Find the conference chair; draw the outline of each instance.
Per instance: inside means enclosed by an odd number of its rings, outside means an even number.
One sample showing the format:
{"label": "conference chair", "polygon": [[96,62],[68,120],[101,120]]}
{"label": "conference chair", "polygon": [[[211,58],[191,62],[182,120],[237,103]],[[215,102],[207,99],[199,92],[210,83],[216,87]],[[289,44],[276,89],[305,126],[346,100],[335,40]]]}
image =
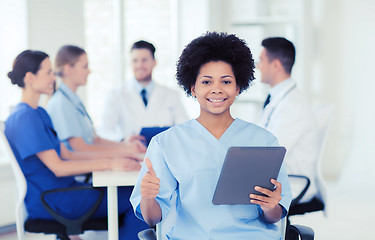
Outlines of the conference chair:
{"label": "conference chair", "polygon": [[329,104],[318,104],[313,106],[313,110],[317,125],[318,130],[319,142],[319,153],[317,162],[316,167],[316,182],[318,193],[309,202],[305,202],[301,203],[300,201],[304,195],[307,191],[310,185],[310,180],[308,177],[299,175],[289,175],[290,178],[296,178],[303,179],[305,182],[304,188],[297,197],[293,199],[290,208],[287,218],[288,225],[290,222],[288,217],[295,215],[301,215],[310,212],[322,211],[326,216],[327,210],[327,192],[326,187],[321,171],[321,166],[322,158],[326,141],[334,110],[333,106]]}
{"label": "conference chair", "polygon": [[[55,220],[35,219],[29,219],[27,213],[24,202],[25,197],[27,190],[27,183],[22,171],[4,134],[4,122],[0,122],[0,143],[4,145],[5,152],[8,158],[15,177],[17,188],[16,207],[15,212],[17,235],[19,240],[24,240],[26,236],[26,232],[35,233],[53,234],[56,235],[57,239],[66,240],[70,240],[69,235],[75,235],[80,234],[87,230],[103,231],[108,229],[107,224],[107,218],[100,218],[90,219],[99,206],[104,194],[101,189],[88,186],[64,188],[51,190],[42,193],[41,198],[42,204]],[[77,219],[69,219],[62,216],[51,207],[47,202],[48,195],[60,192],[66,192],[69,191],[98,191],[98,197],[95,203],[91,206],[88,211]],[[123,217],[119,217],[121,226]]]}

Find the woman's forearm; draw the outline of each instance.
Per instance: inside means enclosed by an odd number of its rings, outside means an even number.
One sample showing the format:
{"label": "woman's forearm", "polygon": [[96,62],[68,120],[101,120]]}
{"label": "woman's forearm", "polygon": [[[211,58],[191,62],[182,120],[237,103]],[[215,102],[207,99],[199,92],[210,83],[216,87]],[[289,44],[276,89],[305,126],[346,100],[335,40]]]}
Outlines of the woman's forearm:
{"label": "woman's forearm", "polygon": [[99,159],[97,160],[76,160],[72,161],[70,160],[61,162],[59,168],[56,168],[54,172],[57,177],[72,176],[83,174],[95,171],[109,170],[111,169],[111,165],[110,160],[104,159]]}
{"label": "woman's forearm", "polygon": [[266,211],[263,212],[265,221],[272,223],[278,222],[281,218],[282,214],[282,207],[279,205],[277,205],[274,209]]}
{"label": "woman's forearm", "polygon": [[74,138],[69,138],[68,141],[70,145],[74,151],[107,151],[112,150],[110,146],[106,145],[96,144],[95,140],[93,144],[88,144],[80,137],[72,137]]}
{"label": "woman's forearm", "polygon": [[140,206],[143,218],[147,223],[150,226],[155,226],[157,223],[161,221],[162,215],[161,209],[160,206],[156,200],[152,198],[150,199],[141,198]]}
{"label": "woman's forearm", "polygon": [[80,160],[84,159],[86,160],[99,159],[103,159],[110,158],[108,153],[103,151],[71,151],[65,147],[65,145],[61,143],[61,151],[60,155],[62,159],[76,160]]}
{"label": "woman's forearm", "polygon": [[105,139],[98,137],[97,136],[94,140],[94,144],[101,145],[106,145],[119,146],[123,145],[122,146],[125,144],[121,142],[117,142]]}
{"label": "woman's forearm", "polygon": [[63,159],[76,160],[84,160],[103,159],[109,159],[111,158],[107,152],[103,152],[99,151],[98,152],[82,151],[70,151],[69,154],[61,154],[61,156]]}
{"label": "woman's forearm", "polygon": [[61,160],[55,150],[49,150],[37,153],[38,158],[58,177],[70,176],[83,174],[88,173],[94,171],[107,170],[112,169],[114,161],[107,159],[83,160],[73,160],[75,161],[67,160]]}
{"label": "woman's forearm", "polygon": [[130,156],[139,152],[137,148],[128,146],[127,145],[123,143],[105,144],[89,144],[85,143],[83,139],[78,137],[74,137],[76,138],[71,138],[68,140],[71,147],[72,147],[73,151],[79,151],[99,153],[102,154],[101,157],[117,158],[118,157]]}

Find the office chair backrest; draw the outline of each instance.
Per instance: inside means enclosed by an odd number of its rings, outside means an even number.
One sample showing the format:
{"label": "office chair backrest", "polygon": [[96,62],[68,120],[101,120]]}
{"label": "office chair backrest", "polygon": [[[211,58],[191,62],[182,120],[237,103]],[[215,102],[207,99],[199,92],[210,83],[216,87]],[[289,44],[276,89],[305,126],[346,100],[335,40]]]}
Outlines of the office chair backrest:
{"label": "office chair backrest", "polygon": [[27,217],[27,212],[24,203],[24,199],[26,194],[27,188],[26,180],[20,167],[15,157],[6,137],[4,133],[5,127],[4,122],[0,121],[0,141],[3,145],[5,150],[6,157],[7,156],[16,180],[17,188],[17,195],[15,215],[17,232],[18,240],[23,240],[25,236],[24,226],[24,222]]}
{"label": "office chair backrest", "polygon": [[315,117],[316,123],[318,128],[319,144],[320,144],[319,148],[319,152],[317,164],[317,177],[318,197],[324,204],[324,212],[325,216],[327,213],[326,208],[327,210],[327,191],[324,182],[321,169],[322,161],[322,157],[324,152],[324,148],[326,144],[328,133],[329,128],[331,124],[332,119],[334,110],[333,106],[329,104],[317,104],[313,106],[313,110]]}

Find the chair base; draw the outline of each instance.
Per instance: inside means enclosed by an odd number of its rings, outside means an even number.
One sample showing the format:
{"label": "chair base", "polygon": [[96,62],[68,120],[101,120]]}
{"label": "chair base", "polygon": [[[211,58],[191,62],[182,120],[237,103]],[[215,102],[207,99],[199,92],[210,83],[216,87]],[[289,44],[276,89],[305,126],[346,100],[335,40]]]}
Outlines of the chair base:
{"label": "chair base", "polygon": [[66,235],[66,230],[65,226],[58,222],[53,220],[35,219],[29,220],[31,219],[27,219],[24,224],[24,228],[26,232],[39,233],[49,234],[62,235]]}
{"label": "chair base", "polygon": [[[24,224],[24,228],[26,232],[36,233],[53,234],[57,236],[57,239],[66,240],[70,239],[66,232],[66,227],[62,224],[57,221],[53,220],[37,219],[27,219]],[[90,230],[103,231],[108,230],[108,218],[94,218],[96,219],[91,219],[84,223],[82,227],[82,231],[76,234],[80,234],[86,231]],[[122,213],[119,217],[119,226],[123,226],[121,225],[124,224],[124,216]]]}

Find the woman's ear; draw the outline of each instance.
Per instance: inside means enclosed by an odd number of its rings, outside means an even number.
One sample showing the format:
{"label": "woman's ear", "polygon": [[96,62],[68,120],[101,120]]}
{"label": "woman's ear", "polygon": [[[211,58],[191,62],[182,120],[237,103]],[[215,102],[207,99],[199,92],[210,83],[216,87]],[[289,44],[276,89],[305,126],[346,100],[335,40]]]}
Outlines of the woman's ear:
{"label": "woman's ear", "polygon": [[32,72],[28,72],[25,74],[24,81],[25,85],[28,85],[32,83],[34,78],[35,78],[35,74],[32,73]]}
{"label": "woman's ear", "polygon": [[191,88],[191,95],[195,98],[196,97],[195,90],[195,86],[194,84]]}
{"label": "woman's ear", "polygon": [[71,70],[72,68],[71,64],[65,64],[62,69],[61,75],[64,76],[70,75]]}

